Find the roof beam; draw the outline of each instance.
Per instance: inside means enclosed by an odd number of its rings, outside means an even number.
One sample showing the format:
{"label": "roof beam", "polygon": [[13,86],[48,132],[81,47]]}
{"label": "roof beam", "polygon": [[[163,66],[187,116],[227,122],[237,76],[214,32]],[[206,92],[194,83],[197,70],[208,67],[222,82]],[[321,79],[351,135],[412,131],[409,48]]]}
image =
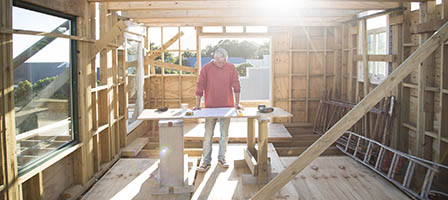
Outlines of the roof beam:
{"label": "roof beam", "polygon": [[[433,0],[331,0],[333,1],[348,2],[352,1],[361,2],[404,2],[416,2],[435,1]],[[88,0],[88,2],[142,2],[147,1],[149,0]],[[188,1],[198,1],[196,0],[172,0],[173,2]],[[154,2],[166,2],[171,0],[151,0]],[[243,1],[255,1],[253,0],[227,0],[230,1],[240,2]],[[201,0],[204,1],[214,2],[217,1],[224,1],[222,0]],[[329,1],[327,0],[312,0],[315,1]]]}
{"label": "roof beam", "polygon": [[340,10],[318,9],[299,9],[292,11],[288,12],[270,13],[256,9],[251,10],[243,9],[211,9],[209,10],[155,10],[150,12],[144,11],[122,11],[122,16],[132,19],[159,18],[184,18],[207,17],[314,17],[329,17],[348,16],[352,16],[360,12],[356,10]]}
{"label": "roof beam", "polygon": [[226,17],[224,18],[161,18],[139,19],[134,20],[135,22],[142,23],[152,26],[213,26],[246,25],[274,26],[333,26],[337,24],[341,21],[347,20],[347,17],[308,17],[304,18],[290,17],[263,17],[265,18],[257,17]]}
{"label": "roof beam", "polygon": [[[112,2],[108,3],[108,9],[112,10],[185,10],[194,9],[198,10],[200,9],[204,10],[211,9],[236,9],[240,8],[249,9],[261,9],[267,12],[272,12],[272,7],[266,6],[266,4],[258,1],[143,1],[141,2]],[[370,2],[348,1],[343,3],[335,1],[304,1],[296,4],[286,4],[282,7],[278,7],[281,11],[285,10],[304,9],[336,9],[359,10],[383,10],[398,7],[400,3],[392,2]]]}

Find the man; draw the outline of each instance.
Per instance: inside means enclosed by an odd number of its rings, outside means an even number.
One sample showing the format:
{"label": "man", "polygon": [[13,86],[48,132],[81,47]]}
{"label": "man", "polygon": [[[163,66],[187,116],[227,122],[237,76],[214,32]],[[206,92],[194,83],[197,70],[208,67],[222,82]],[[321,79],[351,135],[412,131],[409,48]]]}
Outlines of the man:
{"label": "man", "polygon": [[[205,108],[234,107],[237,109],[242,109],[242,107],[239,103],[240,99],[240,85],[238,73],[234,65],[228,62],[227,63],[228,54],[226,50],[222,48],[218,48],[214,54],[214,59],[209,63],[205,65],[201,70],[197,84],[196,97],[196,105],[193,110],[200,110],[201,103],[201,99],[204,93],[205,104]],[[203,157],[201,166],[198,169],[198,171],[205,171],[209,169],[211,165],[212,141],[214,129],[217,121],[219,120],[220,124],[220,129],[221,135],[219,143],[218,165],[227,169],[228,165],[225,159],[225,155],[228,141],[228,131],[230,123],[230,118],[207,118],[205,122],[205,132],[203,146]]]}

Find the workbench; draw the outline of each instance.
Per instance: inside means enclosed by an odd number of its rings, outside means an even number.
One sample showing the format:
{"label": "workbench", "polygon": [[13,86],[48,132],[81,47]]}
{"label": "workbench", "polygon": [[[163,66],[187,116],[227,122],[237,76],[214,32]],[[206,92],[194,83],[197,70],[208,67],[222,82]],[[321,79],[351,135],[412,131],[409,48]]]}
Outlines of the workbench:
{"label": "workbench", "polygon": [[[194,115],[188,116],[180,109],[170,109],[164,112],[159,112],[155,109],[144,109],[137,120],[159,120],[159,136],[161,153],[160,154],[160,168],[160,183],[161,187],[187,187],[180,181],[184,176],[183,160],[180,164],[180,160],[173,158],[183,158],[183,143],[184,139],[183,130],[183,119],[189,119],[212,118],[247,118],[247,149],[243,152],[245,161],[251,172],[251,176],[256,180],[254,184],[265,184],[269,181],[270,171],[268,155],[268,124],[271,117],[291,117],[292,115],[280,108],[274,108],[274,112],[268,113],[260,113],[257,108],[246,108],[242,111],[238,111],[233,108],[203,108],[200,110],[192,111]],[[258,141],[255,138],[255,131],[256,119],[258,122]],[[175,182],[170,180],[174,180],[173,175],[183,177]],[[254,147],[258,143],[258,150]]]}

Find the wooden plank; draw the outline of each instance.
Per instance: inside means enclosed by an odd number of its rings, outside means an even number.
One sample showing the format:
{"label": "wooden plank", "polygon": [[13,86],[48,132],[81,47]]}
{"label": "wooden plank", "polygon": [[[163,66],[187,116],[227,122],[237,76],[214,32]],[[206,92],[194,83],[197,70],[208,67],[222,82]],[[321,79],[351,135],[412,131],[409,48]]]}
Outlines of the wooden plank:
{"label": "wooden plank", "polygon": [[340,120],[294,161],[290,166],[283,171],[270,182],[261,189],[252,199],[263,199],[269,196],[271,196],[274,191],[277,191],[308,165],[343,134],[347,130],[351,127],[360,119],[383,98],[401,81],[413,71],[417,66],[421,62],[433,53],[439,46],[443,42],[448,38],[448,25],[445,24],[408,58],[379,85]]}
{"label": "wooden plank", "polygon": [[435,31],[440,27],[446,22],[448,21],[447,19],[435,19],[429,21],[417,24],[413,26],[411,26],[411,33],[416,34],[418,34],[431,33]]}
{"label": "wooden plank", "polygon": [[[231,122],[229,129],[229,136],[228,134],[229,143],[246,143],[249,139],[247,136],[248,129],[247,128],[247,124],[244,122]],[[291,142],[293,138],[283,124],[271,123],[268,126],[268,133],[269,131],[268,140],[271,142]],[[204,138],[204,122],[199,124],[184,124],[184,137],[185,141],[201,143],[201,146]],[[258,127],[254,125],[254,135],[252,140],[254,145],[258,137]],[[212,140],[215,142],[219,142],[220,135],[214,135]],[[256,154],[255,146],[251,151],[252,155],[257,155]],[[214,131],[217,133],[219,132],[218,128],[220,127],[216,126]],[[251,118],[247,118],[249,119],[256,120]]]}
{"label": "wooden plank", "polygon": [[163,66],[168,69],[172,69],[186,72],[190,72],[194,73],[197,71],[196,69],[192,67],[179,65],[171,63],[164,63],[160,61],[149,60],[147,56],[145,59],[145,65],[152,65],[151,67],[159,66]]}
{"label": "wooden plank", "polygon": [[404,16],[402,15],[398,15],[394,16],[391,16],[389,19],[389,24],[392,26],[400,24],[402,24],[404,20]]}
{"label": "wooden plank", "polygon": [[[310,89],[310,74],[311,62],[310,53],[310,49],[312,49],[312,42],[310,37],[308,33],[307,36],[307,42],[306,49],[307,47],[306,62],[306,92],[305,113],[306,111],[305,118],[305,122],[309,122],[309,107]],[[308,31],[310,29],[305,29],[305,31]],[[292,87],[292,85],[289,86]]]}
{"label": "wooden plank", "polygon": [[141,137],[134,140],[134,141],[121,150],[121,157],[135,157],[145,146],[148,142],[148,138],[145,138]]}
{"label": "wooden plank", "polygon": [[[386,180],[379,176],[374,172],[352,159],[345,156],[321,156],[315,160],[291,181],[298,193],[300,199],[308,200],[309,199],[410,199],[405,194]],[[287,166],[294,162],[295,157],[280,157],[282,163]]]}
{"label": "wooden plank", "polygon": [[[368,55],[367,58],[368,61],[387,62],[394,62],[395,56],[396,55]],[[354,59],[356,60],[354,61],[363,61],[364,57],[364,55],[355,55]]]}
{"label": "wooden plank", "polygon": [[37,174],[24,183],[22,185],[23,197],[25,199],[35,200],[39,200],[43,199],[43,179],[42,174],[41,172]]}
{"label": "wooden plank", "polygon": [[151,177],[156,175],[159,161],[154,159],[139,159],[134,158],[130,159],[120,159],[109,171],[106,175],[102,178],[87,192],[83,198],[87,200],[92,199],[109,199],[113,198],[122,199],[147,199],[151,194],[151,188],[153,185],[149,180]]}
{"label": "wooden plank", "polygon": [[[230,2],[215,1],[153,1],[147,2],[110,2],[108,9],[111,10],[164,10],[207,9],[231,9],[242,8],[265,9],[264,5],[255,2],[247,1],[228,1]],[[376,2],[346,2],[342,3],[334,1],[305,1],[300,4],[294,4],[288,5],[289,8],[294,9],[336,9],[359,10],[383,10],[398,7],[398,3],[392,2],[384,2],[380,3]]]}
{"label": "wooden plank", "polygon": [[[433,161],[437,162],[441,162],[445,159],[443,153],[441,152],[442,148],[442,143],[443,138],[448,138],[448,124],[443,122],[448,121],[448,93],[443,93],[444,90],[448,89],[448,79],[447,81],[448,73],[448,46],[442,43],[441,48],[440,76],[440,80],[439,107],[439,116],[440,114],[439,123],[439,127],[437,133],[437,137],[435,138],[434,147],[435,150],[433,154]],[[448,2],[445,0],[442,2],[441,17],[443,19],[448,19]]]}
{"label": "wooden plank", "polygon": [[[392,54],[397,55],[396,59],[392,64],[392,71],[396,69],[402,61],[403,59],[402,55],[403,49],[403,42],[402,33],[403,35],[402,28],[402,23],[397,23],[393,25],[392,24],[391,22],[394,17],[395,16],[391,16],[389,19],[389,24],[391,24],[392,28]],[[391,146],[392,148],[401,150],[400,147],[404,140],[408,140],[406,136],[401,135],[401,115],[395,115],[397,119],[393,121],[392,136]],[[393,94],[394,95],[396,96],[396,99],[401,100],[402,98],[402,84],[400,83],[396,88]],[[401,14],[397,16],[399,16],[404,17]]]}
{"label": "wooden plank", "polygon": [[244,152],[244,158],[245,162],[249,168],[249,171],[250,169],[252,175],[257,176],[258,173],[257,172],[258,168],[256,159],[255,158],[249,150],[250,149],[245,149]]}
{"label": "wooden plank", "polygon": [[63,13],[65,13],[76,16],[82,16],[86,13],[84,9],[86,4],[89,4],[86,2],[81,2],[74,0],[24,0],[24,2],[27,2],[31,4],[40,6],[44,8],[46,8]]}

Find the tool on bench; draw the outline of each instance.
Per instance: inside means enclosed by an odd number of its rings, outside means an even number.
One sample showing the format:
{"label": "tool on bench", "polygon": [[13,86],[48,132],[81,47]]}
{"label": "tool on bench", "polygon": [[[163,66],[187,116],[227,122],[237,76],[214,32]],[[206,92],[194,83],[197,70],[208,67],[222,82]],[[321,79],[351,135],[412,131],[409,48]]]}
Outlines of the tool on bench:
{"label": "tool on bench", "polygon": [[193,111],[187,111],[185,114],[185,116],[193,116],[194,115]]}
{"label": "tool on bench", "polygon": [[156,112],[164,112],[168,110],[168,107],[164,106],[166,107],[161,107],[157,109],[156,108]]}
{"label": "tool on bench", "polygon": [[265,107],[267,106],[263,104],[259,104],[258,107],[259,112],[262,113],[270,113],[274,111],[274,108],[272,107]]}
{"label": "tool on bench", "polygon": [[243,114],[242,110],[237,110],[237,116],[243,116]]}

